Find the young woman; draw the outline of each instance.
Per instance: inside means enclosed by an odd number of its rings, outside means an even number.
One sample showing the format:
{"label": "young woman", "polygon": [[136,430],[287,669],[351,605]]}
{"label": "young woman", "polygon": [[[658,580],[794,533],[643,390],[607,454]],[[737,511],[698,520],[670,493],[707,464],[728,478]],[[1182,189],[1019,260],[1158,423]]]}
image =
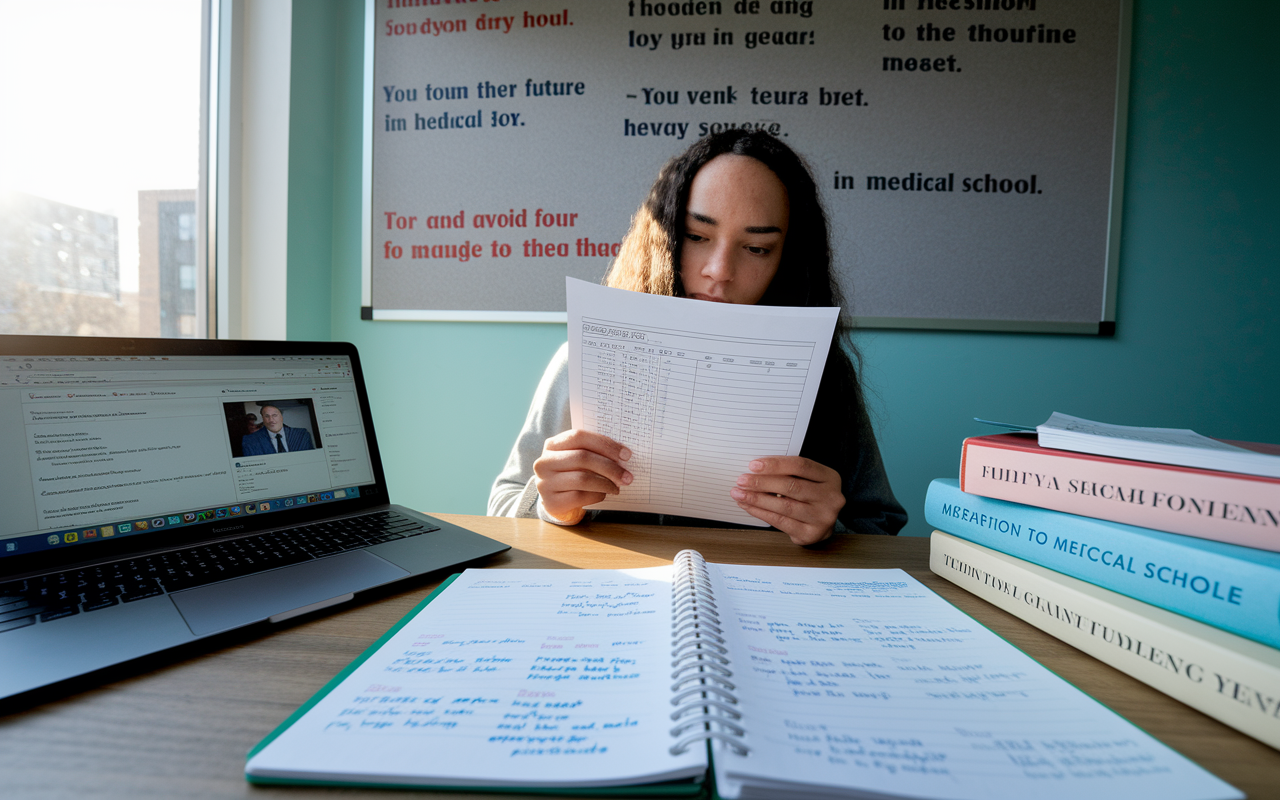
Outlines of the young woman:
{"label": "young woman", "polygon": [[[608,286],[650,293],[729,303],[826,307],[842,305],[832,268],[827,221],[812,176],[800,158],[781,141],[763,132],[734,131],[707,136],[665,165],[634,220],[605,281]],[[906,514],[891,492],[864,403],[856,368],[857,351],[839,331],[830,349],[801,456],[762,455],[749,463],[729,494],[744,511],[787,534],[795,544],[813,544],[838,531],[893,535],[906,523]],[[586,508],[634,480],[626,465],[632,454],[625,444],[570,426],[567,344],[553,358],[537,390],[529,415],[507,462],[492,488],[488,513],[500,516],[535,516],[567,526],[585,518]],[[595,518],[702,526],[720,524],[661,515],[596,512]]]}

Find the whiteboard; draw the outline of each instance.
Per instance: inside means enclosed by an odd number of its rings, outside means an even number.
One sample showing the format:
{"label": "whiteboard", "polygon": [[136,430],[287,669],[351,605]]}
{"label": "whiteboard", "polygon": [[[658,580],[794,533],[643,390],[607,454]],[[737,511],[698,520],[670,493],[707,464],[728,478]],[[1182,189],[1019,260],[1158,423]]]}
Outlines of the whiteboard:
{"label": "whiteboard", "polygon": [[1131,0],[453,0],[369,0],[366,9],[363,318],[378,320],[565,321],[564,277],[599,282],[662,164],[704,134],[730,127],[765,128],[809,160],[830,216],[836,264],[851,316],[858,326],[1109,334],[1113,332],[1127,98]]}

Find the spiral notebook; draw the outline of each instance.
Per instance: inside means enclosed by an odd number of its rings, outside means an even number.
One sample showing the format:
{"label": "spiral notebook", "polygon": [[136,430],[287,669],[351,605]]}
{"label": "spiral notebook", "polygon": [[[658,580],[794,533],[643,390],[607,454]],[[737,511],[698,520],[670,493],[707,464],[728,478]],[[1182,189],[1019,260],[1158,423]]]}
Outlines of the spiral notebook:
{"label": "spiral notebook", "polygon": [[1118,798],[1158,795],[1163,800],[1243,797],[1240,793],[1128,723],[981,626],[902,571],[713,565],[687,550],[670,567],[609,571],[549,570],[469,570],[442,586],[251,752],[245,770],[249,782],[470,789],[565,794],[680,796],[715,792],[723,798]]}

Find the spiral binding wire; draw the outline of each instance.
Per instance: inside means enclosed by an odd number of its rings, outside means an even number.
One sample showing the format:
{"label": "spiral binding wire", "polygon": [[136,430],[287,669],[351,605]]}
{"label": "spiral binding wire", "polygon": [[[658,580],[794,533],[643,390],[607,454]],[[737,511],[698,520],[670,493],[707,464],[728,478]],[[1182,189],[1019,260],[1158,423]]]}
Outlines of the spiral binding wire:
{"label": "spiral binding wire", "polygon": [[729,680],[733,675],[705,562],[697,551],[684,550],[673,559],[676,573],[673,583],[672,704],[676,709],[670,717],[676,723],[669,735],[679,740],[669,749],[672,755],[682,754],[695,742],[714,739],[725,743],[743,756],[750,751],[741,740],[747,731],[737,722],[741,720],[734,684]]}

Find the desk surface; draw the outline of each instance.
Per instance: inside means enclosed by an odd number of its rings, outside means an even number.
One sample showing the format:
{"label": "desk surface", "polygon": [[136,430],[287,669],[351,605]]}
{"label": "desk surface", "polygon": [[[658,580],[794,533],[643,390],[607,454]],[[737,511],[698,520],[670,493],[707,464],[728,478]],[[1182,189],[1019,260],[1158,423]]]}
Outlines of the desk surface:
{"label": "desk surface", "polygon": [[[299,797],[334,793],[338,790],[249,787],[242,775],[245,753],[434,588],[444,576],[433,574],[325,615],[303,617],[272,628],[256,627],[121,667],[75,693],[0,717],[0,793],[14,798],[146,798]],[[845,536],[811,549],[797,548],[775,532],[599,525],[565,529],[530,520],[441,515],[448,520],[512,545],[512,549],[479,564],[497,568],[625,568],[664,564],[683,548],[694,547],[710,560],[730,563],[872,568],[901,567],[988,627],[1112,709],[1253,798],[1280,797],[1280,754],[1066,645],[929,572],[927,539]],[[343,791],[343,797],[389,799],[387,791]],[[507,798],[512,796],[433,793],[431,797]]]}

